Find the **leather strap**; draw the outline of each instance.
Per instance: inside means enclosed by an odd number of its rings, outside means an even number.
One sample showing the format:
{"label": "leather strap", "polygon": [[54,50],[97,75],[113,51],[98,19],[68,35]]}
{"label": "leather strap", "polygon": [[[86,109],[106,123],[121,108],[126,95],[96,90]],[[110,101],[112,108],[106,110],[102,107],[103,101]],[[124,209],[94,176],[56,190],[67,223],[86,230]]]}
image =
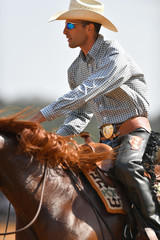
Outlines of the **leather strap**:
{"label": "leather strap", "polygon": [[119,134],[120,132],[119,136],[125,135],[134,131],[139,128],[143,128],[147,130],[149,132],[151,132],[151,129],[149,121],[146,117],[137,117],[129,119],[128,120],[121,124],[118,130]]}

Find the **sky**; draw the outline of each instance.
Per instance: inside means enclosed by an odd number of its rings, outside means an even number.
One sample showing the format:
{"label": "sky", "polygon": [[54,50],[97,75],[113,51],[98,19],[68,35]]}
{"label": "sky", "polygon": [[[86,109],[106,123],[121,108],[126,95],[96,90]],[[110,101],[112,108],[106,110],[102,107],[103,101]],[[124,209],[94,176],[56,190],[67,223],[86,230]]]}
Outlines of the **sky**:
{"label": "sky", "polygon": [[[69,49],[66,37],[63,35],[64,21],[55,21],[48,24],[48,19],[55,13],[59,11],[68,9],[70,0],[13,0],[0,0],[0,99],[11,104],[16,100],[21,99],[25,99],[26,103],[32,99],[36,99],[45,100],[51,102],[65,93],[69,91],[67,79],[67,69],[80,52],[79,48],[73,49]],[[160,115],[160,81],[159,77],[160,61],[160,0],[103,0],[105,7],[104,15],[118,28],[119,32],[115,33],[103,28],[100,33],[107,39],[116,39],[121,45],[132,57],[143,71],[148,85],[150,106],[150,116],[153,118]]]}

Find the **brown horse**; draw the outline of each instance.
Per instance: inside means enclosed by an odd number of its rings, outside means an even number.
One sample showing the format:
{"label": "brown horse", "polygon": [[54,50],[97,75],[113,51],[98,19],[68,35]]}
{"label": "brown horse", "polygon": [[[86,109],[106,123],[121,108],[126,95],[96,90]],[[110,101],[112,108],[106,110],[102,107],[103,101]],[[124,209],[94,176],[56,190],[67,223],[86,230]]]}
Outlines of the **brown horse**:
{"label": "brown horse", "polygon": [[[46,169],[45,187],[41,210],[37,218],[29,228],[21,232],[16,233],[16,240],[94,240],[120,240],[124,239],[124,231],[126,224],[126,215],[118,214],[112,214],[107,212],[102,202],[90,185],[78,170],[81,168],[94,168],[98,157],[99,161],[107,158],[111,159],[112,151],[109,146],[104,153],[100,151],[96,154],[92,152],[88,151],[88,146],[81,148],[71,139],[62,137],[52,133],[48,133],[38,124],[30,122],[17,120],[21,113],[15,116],[0,119],[0,189],[11,203],[15,209],[16,217],[16,229],[24,228],[34,217],[37,211],[41,197],[45,165]],[[74,170],[75,175],[80,183],[81,189],[74,184],[72,175],[67,166]],[[87,193],[87,197],[82,193],[82,188]]]}
{"label": "brown horse", "polygon": [[[0,189],[11,203],[13,205],[16,215],[16,229],[22,228],[30,222],[34,217],[38,208],[41,196],[42,186],[42,181],[45,165],[47,165],[46,174],[46,179],[42,207],[37,219],[28,229],[16,234],[16,240],[75,240],[122,240],[126,217],[120,214],[113,214],[107,213],[100,199],[83,177],[81,177],[76,168],[83,167],[89,168],[86,160],[89,156],[91,163],[95,163],[97,158],[93,153],[89,154],[81,151],[77,145],[72,140],[58,136],[52,133],[47,133],[40,125],[25,121],[20,121],[13,117],[8,118],[2,118],[0,121]],[[65,167],[66,162],[74,171],[85,191],[90,193],[89,197],[98,207],[100,214],[97,213],[91,204],[74,185],[71,177]],[[105,158],[99,154],[100,159]],[[110,155],[110,148],[107,153]],[[81,163],[77,160],[81,158]]]}

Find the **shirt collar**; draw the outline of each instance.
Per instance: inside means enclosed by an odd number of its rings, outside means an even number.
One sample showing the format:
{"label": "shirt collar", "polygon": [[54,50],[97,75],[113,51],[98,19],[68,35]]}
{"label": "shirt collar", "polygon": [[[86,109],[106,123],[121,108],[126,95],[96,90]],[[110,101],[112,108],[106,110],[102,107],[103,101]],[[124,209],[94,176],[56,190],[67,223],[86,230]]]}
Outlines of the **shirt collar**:
{"label": "shirt collar", "polygon": [[89,52],[88,52],[86,56],[84,54],[81,49],[80,53],[80,57],[84,60],[82,61],[88,61],[88,59],[92,59],[94,60],[96,58],[97,54],[98,53],[101,46],[104,40],[104,38],[100,33],[96,41],[93,45]]}

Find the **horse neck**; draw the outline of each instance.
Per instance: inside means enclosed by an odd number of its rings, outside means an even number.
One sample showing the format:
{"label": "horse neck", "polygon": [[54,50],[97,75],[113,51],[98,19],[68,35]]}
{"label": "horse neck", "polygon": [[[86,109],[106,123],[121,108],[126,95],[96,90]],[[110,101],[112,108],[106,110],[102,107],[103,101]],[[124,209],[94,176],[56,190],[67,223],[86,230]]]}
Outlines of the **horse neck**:
{"label": "horse neck", "polygon": [[[25,154],[17,155],[17,145],[15,135],[7,136],[4,135],[2,136],[7,144],[6,147],[0,150],[0,189],[11,203],[13,205],[16,212],[23,217],[24,214],[28,216],[33,214],[37,208],[41,193],[42,184],[40,184],[43,174],[44,170],[44,166],[42,165],[36,160],[30,156],[28,156]],[[43,202],[45,206],[55,205],[69,201],[75,195],[75,191],[73,187],[70,183],[70,180],[61,167],[58,167],[56,170],[51,168],[48,171]],[[57,214],[55,210],[54,209],[54,213]],[[51,192],[53,194],[47,194]]]}
{"label": "horse neck", "polygon": [[[18,142],[15,135],[13,134],[1,134],[0,137],[1,141],[0,158],[0,189],[5,195],[15,208],[17,208],[23,204],[23,197],[25,200],[27,193],[32,191],[39,180],[39,176],[41,176],[43,167],[37,162],[39,161],[32,161],[31,157],[24,154],[20,155],[17,154],[17,146]],[[35,181],[31,181],[34,177],[35,175]],[[38,176],[37,178],[36,180],[36,176]],[[3,139],[4,141],[1,140]]]}
{"label": "horse neck", "polygon": [[13,171],[15,167],[12,156],[15,156],[16,143],[14,134],[10,134],[2,133],[0,135],[0,190],[4,191],[3,190],[3,189],[5,186],[9,186],[8,187],[12,185],[12,171]]}

